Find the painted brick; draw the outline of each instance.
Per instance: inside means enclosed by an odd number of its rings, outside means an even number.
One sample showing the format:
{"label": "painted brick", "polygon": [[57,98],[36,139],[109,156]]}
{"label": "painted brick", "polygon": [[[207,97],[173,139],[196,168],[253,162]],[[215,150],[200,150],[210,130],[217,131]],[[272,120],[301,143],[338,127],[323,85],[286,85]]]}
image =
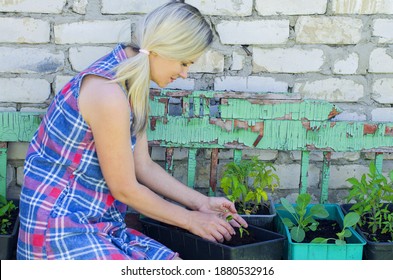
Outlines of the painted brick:
{"label": "painted brick", "polygon": [[[195,88],[195,81],[196,80],[187,78],[188,79],[182,79],[180,78],[169,84],[164,88],[169,89],[177,89],[190,90],[194,90]],[[150,87],[156,89],[160,89],[160,88],[156,83],[152,82],[151,81]]]}
{"label": "painted brick", "polygon": [[15,175],[15,167],[14,169],[11,165],[7,165],[7,176],[6,181],[7,187],[9,187],[11,183],[14,179]]}
{"label": "painted brick", "polygon": [[336,14],[393,14],[393,0],[332,0],[332,12]]}
{"label": "painted brick", "polygon": [[333,73],[338,74],[348,74],[346,75],[356,74],[359,67],[359,55],[356,53],[347,53],[345,58],[335,60],[333,64]]}
{"label": "painted brick", "polygon": [[331,120],[335,121],[365,121],[367,120],[367,116],[363,113],[346,111],[345,110]]}
{"label": "painted brick", "polygon": [[252,92],[288,92],[288,83],[283,81],[278,81],[273,78],[269,77],[249,76],[245,77],[233,76],[226,76],[224,77],[219,77],[215,78],[214,85],[214,90],[220,90]]}
{"label": "painted brick", "polygon": [[298,43],[313,44],[357,44],[361,39],[361,34],[363,26],[362,20],[348,17],[318,17],[302,16],[298,18],[295,26],[296,36],[296,40]]}
{"label": "painted brick", "polygon": [[[152,150],[151,158],[154,160],[161,161],[165,161],[165,150],[167,149],[160,147],[153,147]],[[187,159],[188,157],[188,149],[176,148],[174,149],[173,160],[180,160]]]}
{"label": "painted brick", "polygon": [[101,12],[104,14],[122,14],[126,13],[143,14],[147,13],[151,11],[157,7],[164,4],[168,2],[167,0],[146,0],[142,1],[138,0],[102,0],[102,7]]}
{"label": "painted brick", "polygon": [[299,83],[295,83],[294,92],[298,92],[302,94],[303,98],[310,99],[317,99],[324,100],[332,102],[355,102],[359,100],[364,97],[364,87],[363,85],[352,80],[335,78],[329,78],[324,80],[308,81]]}
{"label": "painted brick", "polygon": [[9,102],[32,103],[41,103],[47,100],[50,94],[50,84],[46,80],[40,79],[18,78],[0,78],[0,102]]}
{"label": "painted brick", "polygon": [[372,98],[376,101],[380,103],[387,104],[393,104],[393,78],[380,78],[382,79],[377,79],[373,82],[372,93]]}
{"label": "painted brick", "polygon": [[329,189],[333,189],[348,188],[350,187],[350,185],[346,180],[351,177],[355,177],[359,179],[360,179],[362,173],[368,173],[368,168],[367,166],[359,165],[350,165],[342,166],[332,165],[330,169]]}
{"label": "painted brick", "polygon": [[21,166],[22,167],[17,167],[16,172],[17,170],[16,175],[16,181],[17,185],[21,186],[23,183],[24,178],[23,167]]}
{"label": "painted brick", "polygon": [[369,62],[369,72],[374,73],[393,73],[393,49],[389,48],[377,48],[372,51],[370,55]]}
{"label": "painted brick", "polygon": [[371,117],[372,121],[381,122],[393,122],[393,108],[377,108],[371,111]]}
{"label": "painted brick", "polygon": [[[219,35],[222,44],[281,44],[286,43],[289,37],[289,20],[255,20],[253,21],[222,21],[216,25],[216,29]],[[258,29],[258,33],[254,31]]]}
{"label": "painted brick", "polygon": [[[253,156],[257,156],[259,160],[269,161],[277,159],[278,155],[278,151],[276,150],[263,150],[251,149],[249,150],[243,150],[242,157],[244,159],[248,159],[252,157]],[[233,150],[224,149],[220,149],[218,156],[219,160],[233,160]],[[210,159],[210,153],[205,154],[205,159]]]}
{"label": "painted brick", "polygon": [[76,47],[70,48],[69,53],[69,58],[72,68],[76,71],[81,71],[88,67],[91,64],[98,59],[113,50],[111,49],[113,48],[105,47],[99,47],[84,46],[80,47]]}
{"label": "painted brick", "polygon": [[[331,155],[331,159],[334,160],[338,160],[342,159],[350,161],[356,161],[360,159],[360,153],[356,152],[333,152]],[[310,161],[315,161],[322,162],[323,160],[323,153],[321,152],[311,151],[310,154]],[[300,161],[301,159],[301,152],[299,151],[291,151],[293,152],[290,152],[292,160]]]}
{"label": "painted brick", "polygon": [[210,73],[219,73],[224,71],[224,55],[221,53],[213,50],[209,50],[206,52],[200,57],[195,62],[195,63],[190,66],[189,71],[191,73],[203,72]]}
{"label": "painted brick", "polygon": [[241,53],[239,50],[235,50],[232,54],[232,63],[230,67],[231,70],[240,70],[244,67],[245,61],[245,56],[243,50]]}
{"label": "painted brick", "polygon": [[47,112],[47,108],[40,108],[34,107],[24,106],[20,108],[20,112],[33,113],[41,113],[43,115]]}
{"label": "painted brick", "polygon": [[117,21],[88,21],[59,24],[54,26],[55,42],[57,44],[72,44],[76,43],[78,44],[101,43],[107,43],[128,42],[131,38],[131,22],[128,20],[119,20]]}
{"label": "painted brick", "polygon": [[250,16],[252,13],[253,4],[253,0],[213,0],[209,1],[199,0],[186,0],[185,2],[194,6],[200,10],[202,14],[208,15],[223,16]]}
{"label": "painted brick", "polygon": [[279,48],[271,49],[264,49],[255,47],[253,50],[253,72],[287,73],[295,73],[318,72],[324,63],[324,52],[319,49],[308,49],[306,50],[294,48],[286,49]]}
{"label": "painted brick", "polygon": [[256,0],[255,4],[258,14],[265,16],[276,15],[295,15],[318,14],[323,14],[326,12],[327,4],[327,0],[304,0],[300,1],[286,0]]}
{"label": "painted brick", "polygon": [[7,158],[11,160],[24,160],[26,155],[29,144],[30,143],[20,142],[10,142],[8,145]]}
{"label": "painted brick", "polygon": [[88,2],[88,0],[74,0],[72,7],[72,9],[75,13],[82,14],[86,14]]}
{"label": "painted brick", "polygon": [[42,13],[48,13],[57,14],[61,13],[66,3],[66,0],[22,0],[12,1],[2,0],[0,3],[0,12],[9,12]]}
{"label": "painted brick", "polygon": [[49,42],[50,38],[50,25],[47,21],[30,18],[0,18],[0,42],[9,43],[32,43],[30,44],[39,43],[45,43]]}
{"label": "painted brick", "polygon": [[3,112],[16,112],[16,108],[14,107],[0,107],[0,111]]}
{"label": "painted brick", "polygon": [[62,70],[64,66],[64,60],[65,58],[63,52],[55,52],[42,48],[16,48],[0,47],[0,72],[21,73],[51,73]]}
{"label": "painted brick", "polygon": [[378,43],[393,43],[393,31],[392,33],[393,27],[393,19],[389,19],[382,18],[378,19],[373,20],[373,27],[372,34],[373,36],[378,38]]}

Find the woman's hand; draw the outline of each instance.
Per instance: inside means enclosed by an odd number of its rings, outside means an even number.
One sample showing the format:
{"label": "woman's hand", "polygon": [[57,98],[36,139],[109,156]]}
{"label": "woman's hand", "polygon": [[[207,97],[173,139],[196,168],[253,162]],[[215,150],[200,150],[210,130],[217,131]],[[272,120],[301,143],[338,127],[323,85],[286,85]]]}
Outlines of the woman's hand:
{"label": "woman's hand", "polygon": [[214,242],[218,242],[222,243],[225,240],[230,240],[232,236],[235,232],[233,228],[226,219],[219,215],[215,213],[206,213],[199,211],[190,211],[189,221],[187,229],[190,232],[203,238]]}
{"label": "woman's hand", "polygon": [[228,216],[232,216],[232,219],[228,222],[234,227],[240,227],[240,225],[246,228],[248,225],[246,221],[239,215],[238,215],[234,204],[227,199],[223,197],[207,197],[206,202],[198,207],[198,211],[205,213],[210,213],[215,215],[223,220],[227,221],[226,220]]}

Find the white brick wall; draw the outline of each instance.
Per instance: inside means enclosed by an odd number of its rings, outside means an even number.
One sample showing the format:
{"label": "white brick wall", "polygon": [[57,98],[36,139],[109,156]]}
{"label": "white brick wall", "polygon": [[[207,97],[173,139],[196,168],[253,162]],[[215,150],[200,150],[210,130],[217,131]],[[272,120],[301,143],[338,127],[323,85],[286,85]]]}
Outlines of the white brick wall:
{"label": "white brick wall", "polygon": [[159,6],[169,1],[163,0],[146,0],[142,1],[138,0],[102,0],[102,10],[101,10],[103,14],[120,14],[129,13],[142,14],[147,13]]}
{"label": "white brick wall", "polygon": [[0,47],[0,72],[7,73],[5,72],[14,73],[51,73],[63,70],[65,57],[62,52],[52,52],[45,49],[39,48],[22,48]]}
{"label": "white brick wall", "polygon": [[57,14],[61,13],[66,3],[66,0],[26,0],[8,1],[2,0],[0,3],[0,12],[7,12],[30,13],[38,13]]}
{"label": "white brick wall", "polygon": [[393,31],[392,33],[393,27],[393,19],[375,19],[373,22],[373,27],[372,34],[373,36],[378,38],[378,43],[393,43]]}
{"label": "white brick wall", "polygon": [[369,68],[369,72],[374,73],[393,73],[393,56],[392,49],[388,48],[377,48],[372,51],[370,55]]}
{"label": "white brick wall", "polygon": [[102,43],[106,43],[129,42],[131,38],[131,22],[128,20],[121,20],[117,21],[88,21],[69,23],[54,25],[55,44],[79,44]]}
{"label": "white brick wall", "polygon": [[270,49],[254,48],[253,53],[253,72],[287,73],[295,73],[318,72],[324,63],[324,52],[319,49],[300,49],[296,48],[284,49],[280,48]]}
{"label": "white brick wall", "polygon": [[333,102],[355,102],[359,100],[364,97],[364,86],[361,84],[352,80],[346,79],[329,78],[329,79],[301,82],[303,83],[296,83],[294,87],[294,91],[302,94],[303,98],[310,99],[318,99],[325,100]]}
{"label": "white brick wall", "polygon": [[50,94],[50,84],[46,80],[40,79],[16,78],[0,78],[0,102],[9,102],[32,103],[42,103],[46,101]]}
{"label": "white brick wall", "polygon": [[44,43],[48,43],[50,39],[50,23],[46,21],[32,18],[11,18],[0,17],[0,43],[28,43],[35,44]]}
{"label": "white brick wall", "polygon": [[379,78],[381,79],[376,79],[373,84],[372,93],[372,98],[376,101],[383,104],[393,104],[393,78]]}
{"label": "white brick wall", "polygon": [[393,108],[378,108],[371,111],[372,118],[372,122],[373,121],[380,122],[378,121],[385,122],[393,122]]}
{"label": "white brick wall", "polygon": [[99,58],[111,51],[112,48],[106,47],[98,47],[82,46],[80,47],[73,47],[69,49],[69,59],[73,70],[77,71],[81,71],[87,67]]}
{"label": "white brick wall", "polygon": [[288,83],[282,81],[278,81],[273,78],[267,77],[250,76],[246,77],[226,76],[228,77],[216,77],[214,84],[214,90],[225,91],[223,90],[233,91],[256,92],[287,92],[288,88]]}
{"label": "white brick wall", "polygon": [[282,44],[287,42],[289,34],[289,20],[265,20],[263,21],[223,21],[217,24],[216,27],[218,33],[222,44]]}
{"label": "white brick wall", "polygon": [[332,0],[332,7],[333,13],[340,14],[393,14],[393,0]]}
{"label": "white brick wall", "polygon": [[256,9],[259,14],[264,16],[277,15],[294,15],[317,14],[323,14],[326,12],[327,4],[328,0],[304,0],[300,1],[288,0],[255,0]]}
{"label": "white brick wall", "polygon": [[298,43],[311,44],[354,44],[359,43],[361,36],[361,31],[363,27],[363,23],[360,19],[347,17],[316,17],[302,16],[297,20],[295,28],[296,34],[296,40]]}
{"label": "white brick wall", "polygon": [[359,66],[359,56],[357,53],[351,52],[353,53],[346,53],[346,56],[343,58],[339,58],[334,61],[333,62],[333,68],[332,70],[334,74],[349,74],[347,75],[355,74],[357,73]]}
{"label": "white brick wall", "polygon": [[208,50],[191,65],[189,71],[191,73],[203,72],[208,73],[222,73],[224,69],[224,55],[216,51],[212,50]]}
{"label": "white brick wall", "polygon": [[207,15],[230,16],[249,16],[252,14],[253,4],[253,0],[212,0],[208,1],[198,0],[187,0],[185,2],[194,6],[198,8],[202,13]]}

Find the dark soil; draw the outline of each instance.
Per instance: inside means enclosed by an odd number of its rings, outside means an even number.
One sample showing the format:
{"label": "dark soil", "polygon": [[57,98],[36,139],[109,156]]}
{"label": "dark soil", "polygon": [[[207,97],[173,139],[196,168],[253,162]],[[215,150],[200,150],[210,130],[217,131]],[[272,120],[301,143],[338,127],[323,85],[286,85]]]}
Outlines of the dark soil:
{"label": "dark soil", "polygon": [[255,238],[251,229],[247,229],[248,233],[244,232],[243,233],[242,238],[239,231],[239,228],[234,228],[236,232],[236,235],[232,236],[231,240],[227,241],[224,241],[223,244],[234,247],[243,245],[255,243],[260,241],[259,240]]}
{"label": "dark soil", "polygon": [[[260,241],[255,236],[255,235],[250,228],[247,228],[248,234],[244,231],[242,237],[240,237],[240,235],[239,228],[234,227],[236,234],[237,235],[232,236],[231,240],[228,241],[224,240],[223,244],[234,247],[249,244],[255,243]],[[187,233],[193,235],[192,233],[182,228],[181,228],[163,223],[160,222],[160,224],[166,227],[171,228],[175,230]]]}
{"label": "dark soil", "polygon": [[381,230],[377,230],[376,233],[373,234],[371,229],[366,226],[362,226],[360,229],[368,240],[374,242],[391,242],[393,241],[393,237],[391,233],[382,233]]}
{"label": "dark soil", "polygon": [[[267,215],[271,214],[270,212],[269,205],[265,204],[261,204],[257,209],[258,210],[254,213],[251,214],[258,215]],[[236,203],[235,202],[235,206],[239,214],[246,214],[241,211],[242,207],[242,206]]]}
{"label": "dark soil", "polygon": [[[336,239],[338,238],[336,234],[342,230],[340,226],[337,221],[333,220],[327,220],[321,219],[316,221],[320,222],[316,231],[311,231],[311,230],[306,232],[306,236],[303,242],[301,243],[310,243],[313,239],[317,237],[328,238],[332,238]],[[333,240],[329,240],[328,243],[334,243],[335,241]]]}

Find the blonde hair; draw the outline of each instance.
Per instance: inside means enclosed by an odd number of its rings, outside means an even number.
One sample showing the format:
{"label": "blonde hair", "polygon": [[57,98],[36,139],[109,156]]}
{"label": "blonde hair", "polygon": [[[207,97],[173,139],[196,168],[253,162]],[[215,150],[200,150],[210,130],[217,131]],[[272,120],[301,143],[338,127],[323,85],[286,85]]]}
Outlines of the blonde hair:
{"label": "blonde hair", "polygon": [[144,53],[139,52],[139,48],[153,52],[166,59],[188,62],[193,61],[200,56],[212,41],[213,35],[209,25],[198,10],[194,7],[185,3],[171,2],[157,8],[145,16],[139,23],[136,29],[134,39],[130,46],[137,52],[137,55],[131,57],[119,66],[116,73],[116,81],[122,83],[128,91],[128,96],[134,116],[133,125],[134,134],[138,134],[145,131],[148,122],[149,104],[150,73],[149,56]]}

